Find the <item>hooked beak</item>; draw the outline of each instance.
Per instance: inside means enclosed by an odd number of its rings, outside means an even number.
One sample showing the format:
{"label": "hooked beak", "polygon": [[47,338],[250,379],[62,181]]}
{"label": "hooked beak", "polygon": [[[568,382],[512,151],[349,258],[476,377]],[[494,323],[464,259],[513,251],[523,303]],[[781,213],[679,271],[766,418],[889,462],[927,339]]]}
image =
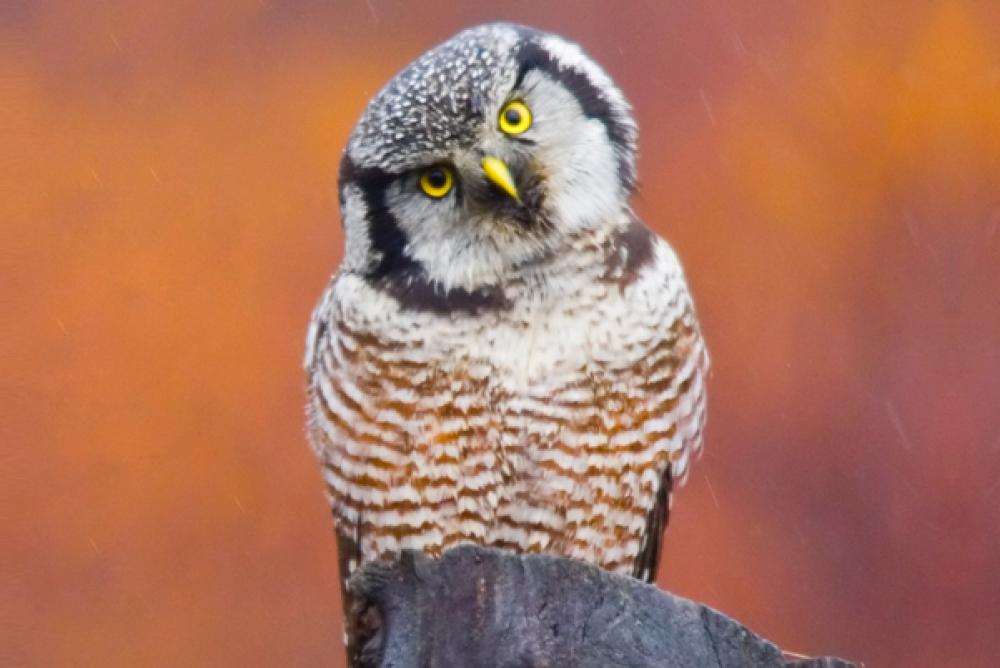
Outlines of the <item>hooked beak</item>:
{"label": "hooked beak", "polygon": [[481,162],[484,173],[488,180],[497,186],[517,202],[521,203],[520,197],[509,169],[505,162],[495,157],[487,155],[483,157]]}

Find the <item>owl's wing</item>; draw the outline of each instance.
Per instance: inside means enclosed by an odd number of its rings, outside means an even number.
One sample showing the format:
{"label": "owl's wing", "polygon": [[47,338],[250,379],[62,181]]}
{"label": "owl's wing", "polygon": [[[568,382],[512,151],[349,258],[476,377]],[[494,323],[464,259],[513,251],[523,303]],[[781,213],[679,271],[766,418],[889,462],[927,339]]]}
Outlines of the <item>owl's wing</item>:
{"label": "owl's wing", "polygon": [[[328,409],[321,397],[320,383],[330,370],[324,368],[322,358],[331,353],[330,324],[329,320],[334,298],[337,277],[335,276],[313,312],[306,338],[306,352],[304,363],[307,379],[308,406],[307,411],[310,442],[323,468],[327,468],[326,453],[329,441],[321,426],[327,418],[324,414]],[[339,522],[334,506],[339,575],[344,629],[344,638],[349,666],[358,665],[359,651],[363,644],[358,623],[359,616],[354,609],[355,603],[349,584],[351,576],[362,561],[362,523],[358,521],[350,524]],[[328,357],[329,362],[333,361],[332,357]]]}
{"label": "owl's wing", "polygon": [[706,405],[705,386],[709,364],[707,352],[683,273],[675,254],[664,242],[660,241],[654,254],[654,263],[648,279],[664,298],[650,300],[659,303],[659,337],[647,359],[651,393],[649,400],[655,406],[654,413],[668,422],[677,439],[668,451],[669,462],[664,466],[653,506],[649,512],[639,552],[633,570],[633,576],[648,582],[655,580],[662,551],[663,538],[669,519],[671,494],[676,481],[682,484],[687,475],[690,462],[701,450]]}

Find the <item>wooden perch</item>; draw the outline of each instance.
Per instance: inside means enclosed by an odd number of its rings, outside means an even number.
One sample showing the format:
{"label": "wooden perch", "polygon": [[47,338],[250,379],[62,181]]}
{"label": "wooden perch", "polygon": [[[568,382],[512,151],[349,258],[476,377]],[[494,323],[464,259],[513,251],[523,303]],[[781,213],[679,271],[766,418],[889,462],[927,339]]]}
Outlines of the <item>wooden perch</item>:
{"label": "wooden perch", "polygon": [[848,668],[854,664],[834,658],[787,660],[777,646],[753,633],[739,623],[703,605],[673,595],[634,579],[609,573],[579,561],[548,556],[528,555],[463,545],[447,552],[437,561],[409,551],[394,563],[371,563],[351,580],[350,587],[356,601],[351,614],[362,639],[358,665],[400,668],[496,666],[513,668],[542,667],[608,668],[613,667],[781,667]]}

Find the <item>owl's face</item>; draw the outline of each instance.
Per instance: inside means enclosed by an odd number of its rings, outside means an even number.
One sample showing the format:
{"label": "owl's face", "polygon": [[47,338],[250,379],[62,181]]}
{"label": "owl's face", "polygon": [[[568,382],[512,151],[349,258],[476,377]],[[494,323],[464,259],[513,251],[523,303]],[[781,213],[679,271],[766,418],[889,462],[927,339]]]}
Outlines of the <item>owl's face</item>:
{"label": "owl's face", "polygon": [[344,270],[360,273],[372,281],[407,282],[426,281],[440,290],[472,292],[500,284],[513,272],[558,251],[566,236],[605,224],[623,210],[633,185],[636,128],[626,101],[607,75],[578,48],[558,37],[505,23],[469,29],[415,60],[372,99],[353,132],[341,166],[340,193],[346,240]]}

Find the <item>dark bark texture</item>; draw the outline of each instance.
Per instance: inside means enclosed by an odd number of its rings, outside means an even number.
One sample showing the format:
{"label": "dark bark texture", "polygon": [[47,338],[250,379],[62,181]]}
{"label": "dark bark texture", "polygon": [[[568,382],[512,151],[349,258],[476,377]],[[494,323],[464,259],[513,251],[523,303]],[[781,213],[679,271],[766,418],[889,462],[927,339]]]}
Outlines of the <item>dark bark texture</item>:
{"label": "dark bark texture", "polygon": [[855,664],[833,658],[787,660],[777,646],[753,633],[738,622],[706,606],[673,595],[631,578],[612,574],[578,561],[555,557],[521,554],[463,545],[449,551],[438,560],[407,552],[397,562],[369,564],[352,579],[350,586],[356,603],[351,613],[359,641],[359,666],[403,668],[488,667],[508,668],[551,667],[609,668],[683,667],[702,668],[768,667],[785,668],[849,668]]}

